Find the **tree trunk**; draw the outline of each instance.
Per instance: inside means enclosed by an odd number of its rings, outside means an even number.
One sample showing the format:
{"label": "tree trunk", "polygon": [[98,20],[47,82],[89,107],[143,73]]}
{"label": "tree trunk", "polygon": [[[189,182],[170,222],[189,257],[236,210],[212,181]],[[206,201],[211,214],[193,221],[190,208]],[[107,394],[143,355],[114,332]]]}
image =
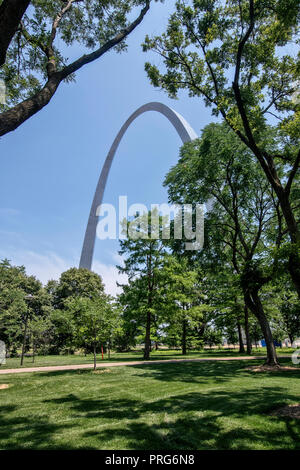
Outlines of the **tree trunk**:
{"label": "tree trunk", "polygon": [[32,359],[33,359],[32,361],[34,364],[35,360],[35,341],[33,338],[33,355]]}
{"label": "tree trunk", "polygon": [[61,81],[61,76],[59,72],[52,74],[50,78],[42,89],[36,93],[33,97],[27,99],[10,109],[0,114],[0,136],[4,135],[9,132],[14,130],[48,104],[56,91]]}
{"label": "tree trunk", "polygon": [[261,302],[259,296],[257,292],[250,292],[252,293],[247,292],[245,296],[246,301],[249,308],[259,321],[266,344],[267,350],[267,359],[266,364],[273,366],[279,365],[274,344],[272,333]]}
{"label": "tree trunk", "polygon": [[97,366],[96,355],[96,342],[94,342],[93,347],[94,364],[94,371],[95,371]]}
{"label": "tree trunk", "polygon": [[146,329],[145,340],[144,359],[147,360],[148,360],[150,356],[151,342],[150,334],[151,328],[151,312],[147,312]]}
{"label": "tree trunk", "polygon": [[26,345],[27,328],[28,322],[28,314],[27,312],[25,319],[24,332],[23,339],[22,350],[21,357],[21,361],[20,365],[22,366],[23,364],[25,351]]}
{"label": "tree trunk", "polygon": [[4,65],[6,58],[6,53],[11,41],[15,34],[22,18],[25,12],[29,5],[30,0],[3,0],[3,1],[0,7],[0,66]]}
{"label": "tree trunk", "polygon": [[291,253],[289,257],[288,265],[288,269],[293,283],[297,292],[299,298],[300,300],[300,260],[300,256],[296,253]]}
{"label": "tree trunk", "polygon": [[289,272],[292,280],[297,292],[299,299],[300,297],[300,232],[291,205],[289,198],[289,194],[281,187],[274,188],[278,198],[282,212],[286,222],[291,242],[291,252],[289,256],[288,267]]}
{"label": "tree trunk", "polygon": [[252,344],[249,329],[249,317],[247,305],[245,303],[244,310],[245,326],[246,344],[247,350],[247,354],[250,355],[252,354]]}
{"label": "tree trunk", "polygon": [[241,353],[245,353],[245,350],[243,342],[242,332],[240,323],[238,320],[237,325],[238,330],[239,346],[239,352]]}
{"label": "tree trunk", "polygon": [[182,326],[182,355],[186,355],[187,351],[186,344],[186,322],[187,324],[186,319],[183,319]]}

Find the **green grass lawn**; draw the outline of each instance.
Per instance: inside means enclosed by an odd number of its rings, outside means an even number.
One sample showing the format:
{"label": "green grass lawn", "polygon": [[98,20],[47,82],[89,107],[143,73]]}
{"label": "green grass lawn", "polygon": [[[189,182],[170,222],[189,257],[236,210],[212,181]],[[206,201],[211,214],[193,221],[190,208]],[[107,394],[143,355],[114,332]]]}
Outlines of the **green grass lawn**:
{"label": "green grass lawn", "polygon": [[[300,449],[300,420],[271,416],[270,411],[285,405],[300,402],[300,371],[252,372],[244,368],[260,361],[235,361],[237,362],[183,363],[172,364],[154,363],[146,366],[116,367],[110,369],[69,371],[30,374],[0,375],[0,383],[12,385],[9,389],[0,390],[0,449],[152,449],[181,450],[208,449]],[[290,359],[281,361],[290,364]]]}
{"label": "green grass lawn", "polygon": [[[164,350],[152,351],[151,354],[150,360],[158,360],[180,358],[192,358],[227,357],[241,356],[237,348],[236,350],[229,350],[225,349],[211,350],[191,351],[185,356],[182,355],[180,350]],[[31,357],[25,357],[23,367],[60,365],[81,364],[89,364],[93,363],[93,355],[74,354],[76,355],[64,355],[36,356],[34,364]],[[142,350],[125,353],[112,353],[110,361],[130,361],[143,360],[143,355]],[[20,358],[8,358],[5,365],[0,366],[0,370],[7,368],[20,368]],[[253,355],[266,356],[266,348],[253,349]],[[282,349],[277,349],[278,355],[288,355],[292,353],[293,349],[287,348]],[[103,363],[109,361],[107,354],[105,354]],[[103,362],[100,354],[97,358],[98,363]]]}

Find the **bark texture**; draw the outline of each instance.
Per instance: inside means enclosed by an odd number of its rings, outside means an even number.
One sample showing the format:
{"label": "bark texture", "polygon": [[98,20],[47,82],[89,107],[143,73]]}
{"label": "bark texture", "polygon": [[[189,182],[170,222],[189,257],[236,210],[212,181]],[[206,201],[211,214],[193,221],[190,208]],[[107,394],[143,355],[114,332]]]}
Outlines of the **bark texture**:
{"label": "bark texture", "polygon": [[247,306],[252,312],[256,317],[260,325],[266,343],[267,351],[267,359],[266,364],[273,366],[279,365],[277,357],[276,350],[272,334],[268,320],[266,317],[261,301],[257,292],[247,292],[245,296],[246,302],[247,302]]}
{"label": "bark texture", "polygon": [[21,20],[28,6],[29,6],[30,0],[4,0],[0,7],[0,66],[4,65],[6,58],[6,53],[11,41],[17,30]]}

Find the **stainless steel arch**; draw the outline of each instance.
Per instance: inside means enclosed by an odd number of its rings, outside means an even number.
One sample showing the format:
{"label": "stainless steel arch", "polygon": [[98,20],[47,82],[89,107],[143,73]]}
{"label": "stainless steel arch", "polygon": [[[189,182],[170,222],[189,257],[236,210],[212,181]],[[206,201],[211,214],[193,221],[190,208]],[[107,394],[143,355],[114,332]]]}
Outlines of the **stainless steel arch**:
{"label": "stainless steel arch", "polygon": [[120,142],[123,136],[130,125],[138,116],[148,111],[155,111],[164,115],[171,123],[175,128],[183,143],[189,142],[198,137],[196,133],[182,116],[172,109],[162,103],[156,102],[151,102],[140,107],[131,115],[121,128],[114,141],[111,147],[104,163],[96,189],[89,216],[83,245],[81,255],[79,267],[84,268],[91,269],[95,243],[96,235],[96,231],[98,220],[96,213],[98,206],[101,205],[105,189],[108,176],[112,162]]}

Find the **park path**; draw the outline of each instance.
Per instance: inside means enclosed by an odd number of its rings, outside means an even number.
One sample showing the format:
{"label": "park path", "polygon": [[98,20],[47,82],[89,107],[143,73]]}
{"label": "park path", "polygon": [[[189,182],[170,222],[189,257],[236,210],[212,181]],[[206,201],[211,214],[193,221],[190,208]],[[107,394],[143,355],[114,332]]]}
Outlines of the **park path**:
{"label": "park path", "polygon": [[[238,356],[236,357],[226,357],[210,358],[188,359],[173,359],[145,361],[135,361],[117,362],[113,362],[97,363],[97,368],[124,366],[148,365],[160,363],[196,362],[202,362],[225,361],[243,360],[266,359],[261,356]],[[68,365],[50,366],[34,367],[24,368],[6,369],[0,370],[0,375],[7,374],[41,372],[64,371],[72,370],[89,369],[93,369],[93,364],[79,364],[77,365]],[[288,356],[279,356],[282,357],[290,357]]]}

